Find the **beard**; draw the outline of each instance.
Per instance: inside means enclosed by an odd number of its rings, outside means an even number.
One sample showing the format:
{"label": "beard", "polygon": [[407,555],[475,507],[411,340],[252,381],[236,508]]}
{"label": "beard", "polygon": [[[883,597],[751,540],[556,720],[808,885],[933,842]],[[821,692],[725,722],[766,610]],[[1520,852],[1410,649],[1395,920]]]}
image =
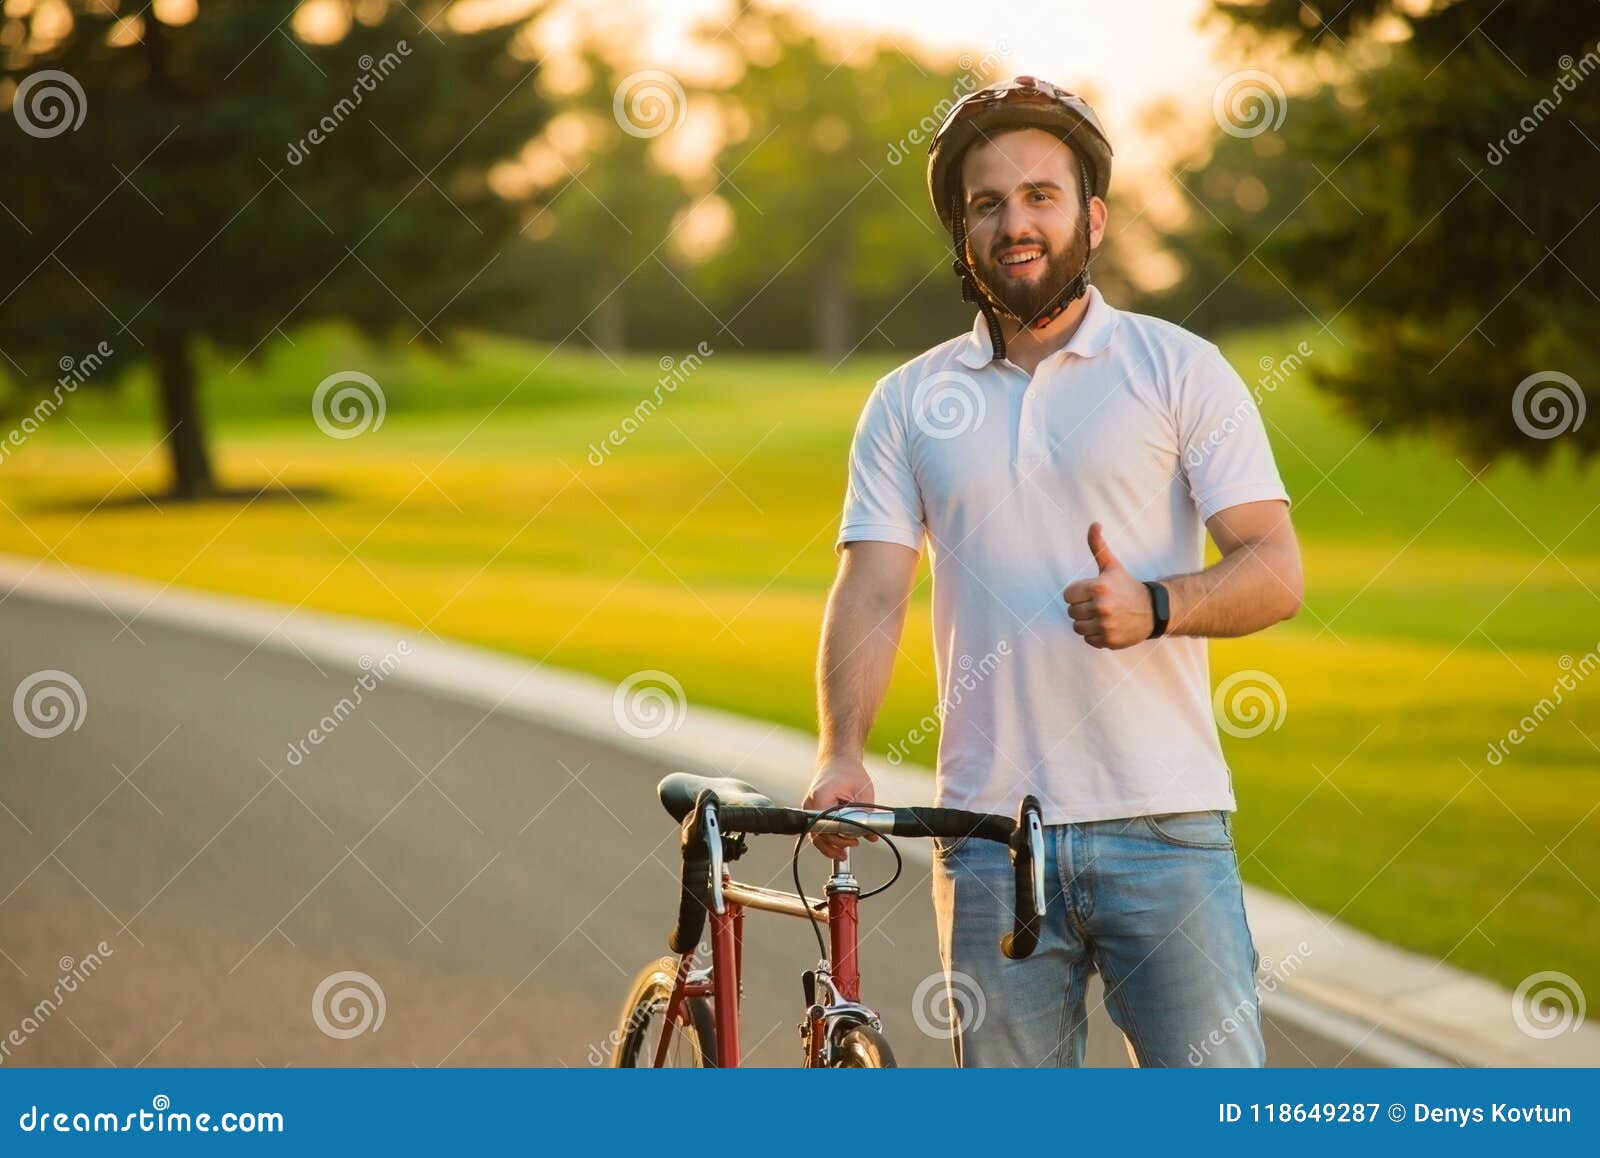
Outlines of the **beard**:
{"label": "beard", "polygon": [[[1090,249],[1086,230],[1074,229],[1065,253],[1057,253],[1041,239],[1003,239],[994,246],[990,254],[981,256],[973,252],[981,289],[996,307],[1028,326],[1034,323],[1086,267]],[[1036,278],[1025,282],[1011,280],[994,254],[1022,244],[1037,245],[1042,251],[1043,272]]]}

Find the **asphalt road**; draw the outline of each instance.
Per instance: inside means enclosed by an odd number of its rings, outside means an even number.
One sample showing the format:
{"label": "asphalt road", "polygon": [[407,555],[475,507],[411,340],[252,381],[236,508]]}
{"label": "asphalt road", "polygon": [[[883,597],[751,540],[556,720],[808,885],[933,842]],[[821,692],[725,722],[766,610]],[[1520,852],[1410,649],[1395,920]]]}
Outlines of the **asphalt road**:
{"label": "asphalt road", "polygon": [[[69,672],[84,689],[73,727],[46,739],[0,717],[0,1065],[593,1065],[606,1051],[632,974],[664,950],[676,895],[676,829],[654,798],[653,785],[670,767],[526,721],[392,682],[382,683],[318,745],[303,742],[360,674],[151,622],[124,630],[116,618],[14,594],[0,602],[0,690],[6,697],[40,670]],[[927,868],[912,861],[895,891],[863,905],[865,999],[879,1008],[902,1065],[950,1065],[949,1038],[922,1029],[913,996],[937,968]],[[748,1064],[796,1064],[801,971],[815,960],[815,941],[801,922],[753,913],[747,924],[744,1036]],[[1275,1065],[1374,1064],[1299,1028],[1269,1023],[1268,1053]],[[741,864],[740,878],[779,886],[787,882],[789,841],[767,837]],[[1091,1031],[1091,1064],[1128,1065],[1121,1037],[1098,1012]],[[349,971],[368,1002],[317,1000],[319,985]],[[883,879],[891,860],[877,850],[857,861],[865,883]],[[819,889],[824,862],[809,853],[803,864],[809,889]]]}

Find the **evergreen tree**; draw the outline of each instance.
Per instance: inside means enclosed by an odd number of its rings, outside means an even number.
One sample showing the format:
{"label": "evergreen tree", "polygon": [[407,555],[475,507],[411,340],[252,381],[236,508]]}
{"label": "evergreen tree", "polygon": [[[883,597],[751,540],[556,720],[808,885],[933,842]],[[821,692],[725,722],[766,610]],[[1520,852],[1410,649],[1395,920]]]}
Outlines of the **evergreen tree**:
{"label": "evergreen tree", "polygon": [[364,0],[345,9],[355,18],[318,45],[295,33],[296,0],[203,0],[181,23],[165,24],[151,7],[75,0],[50,6],[7,5],[0,19],[0,94],[14,115],[0,127],[0,270],[0,347],[11,370],[29,384],[56,381],[68,363],[109,347],[92,385],[146,363],[155,372],[176,497],[199,497],[217,491],[197,395],[196,352],[205,346],[234,363],[309,320],[346,318],[370,336],[438,342],[494,305],[474,285],[521,225],[522,207],[491,190],[488,172],[538,132],[547,115],[512,25],[462,35],[447,28],[448,5]]}
{"label": "evergreen tree", "polygon": [[[1216,6],[1256,54],[1287,49],[1287,61],[1313,64],[1332,89],[1277,106],[1270,85],[1258,86],[1258,108],[1219,106],[1219,122],[1237,139],[1263,131],[1280,133],[1287,148],[1270,166],[1279,190],[1295,187],[1283,174],[1284,158],[1300,168],[1304,200],[1229,219],[1230,235],[1201,215],[1199,223],[1234,266],[1272,293],[1286,285],[1349,343],[1348,358],[1315,360],[1314,374],[1358,420],[1385,432],[1440,431],[1481,461],[1508,454],[1537,462],[1563,444],[1585,458],[1600,446],[1600,421],[1583,421],[1588,398],[1600,392],[1600,353],[1594,339],[1600,292],[1600,7],[1563,0],[1431,0],[1342,0],[1316,5],[1297,0],[1217,1]],[[1213,162],[1243,176],[1241,149],[1229,146]]]}

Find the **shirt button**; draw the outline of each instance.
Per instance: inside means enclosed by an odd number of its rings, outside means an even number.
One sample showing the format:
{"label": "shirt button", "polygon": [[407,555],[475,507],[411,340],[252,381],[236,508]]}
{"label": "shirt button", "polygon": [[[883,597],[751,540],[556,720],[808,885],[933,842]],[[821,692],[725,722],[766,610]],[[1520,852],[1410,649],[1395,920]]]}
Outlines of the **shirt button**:
{"label": "shirt button", "polygon": [[1036,390],[1029,389],[1026,396],[1030,399],[1036,397]]}
{"label": "shirt button", "polygon": [[1035,428],[1031,426],[1026,429],[1026,433],[1031,436],[1035,434]]}

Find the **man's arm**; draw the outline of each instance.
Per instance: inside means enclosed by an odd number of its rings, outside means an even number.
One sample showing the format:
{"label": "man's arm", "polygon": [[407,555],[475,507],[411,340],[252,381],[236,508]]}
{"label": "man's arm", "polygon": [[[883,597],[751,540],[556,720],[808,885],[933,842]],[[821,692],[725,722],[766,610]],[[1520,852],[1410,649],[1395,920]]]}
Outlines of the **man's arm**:
{"label": "man's arm", "polygon": [[1168,634],[1229,638],[1249,634],[1296,615],[1303,601],[1303,575],[1299,548],[1286,503],[1276,500],[1241,504],[1217,512],[1206,525],[1223,558],[1198,573],[1159,579],[1169,591],[1170,613]]}
{"label": "man's arm", "polygon": [[[1169,577],[1149,576],[1167,587],[1170,604],[1167,634],[1214,637],[1243,636],[1295,615],[1302,603],[1303,581],[1300,553],[1286,504],[1278,499],[1240,504],[1217,512],[1206,524],[1223,557],[1217,563],[1197,573]],[[1100,570],[1097,576],[1072,583],[1063,592],[1076,631],[1092,646],[1116,650],[1147,640],[1154,624],[1150,593],[1141,579],[1128,573],[1106,543],[1099,523],[1089,529],[1089,546]]]}
{"label": "man's arm", "polygon": [[[819,747],[814,777],[803,806],[818,810],[845,800],[873,801],[873,786],[863,761],[865,745],[874,719],[888,687],[920,552],[894,543],[863,541],[846,544],[838,577],[829,598],[823,626],[817,676],[818,689]],[[817,834],[812,841],[825,855],[836,857],[858,842],[852,838]]]}

